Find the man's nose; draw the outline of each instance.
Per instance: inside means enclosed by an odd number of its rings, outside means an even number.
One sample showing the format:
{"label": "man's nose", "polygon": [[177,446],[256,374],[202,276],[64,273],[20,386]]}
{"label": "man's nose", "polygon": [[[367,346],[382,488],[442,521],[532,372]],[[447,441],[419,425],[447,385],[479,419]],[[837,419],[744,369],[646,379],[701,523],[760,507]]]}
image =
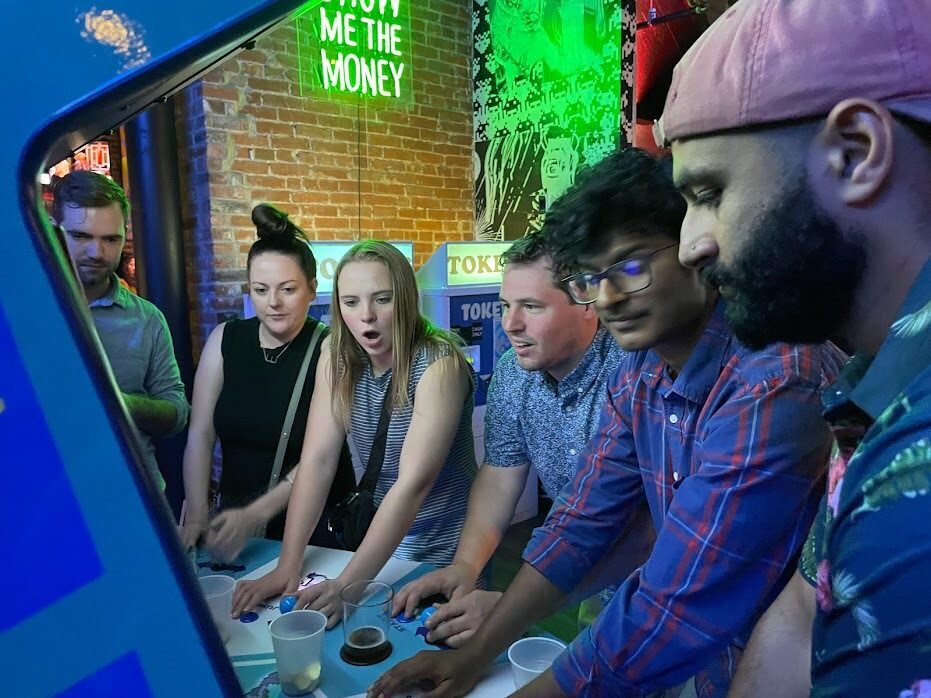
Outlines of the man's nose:
{"label": "man's nose", "polygon": [[519,313],[510,308],[503,314],[501,322],[502,322],[502,327],[505,332],[513,332],[518,330],[522,324],[519,318]]}
{"label": "man's nose", "polygon": [[717,259],[719,252],[718,243],[709,225],[703,221],[703,217],[694,214],[690,208],[683,222],[680,235],[679,256],[680,263],[685,267],[694,268],[702,268],[712,263]]}
{"label": "man's nose", "polygon": [[102,256],[102,246],[100,242],[92,239],[91,241],[87,242],[84,248],[85,254],[88,257],[92,259],[100,259]]}
{"label": "man's nose", "polygon": [[606,277],[599,282],[598,293],[595,303],[596,308],[607,309],[627,299],[629,294],[618,287],[618,284],[609,277]]}

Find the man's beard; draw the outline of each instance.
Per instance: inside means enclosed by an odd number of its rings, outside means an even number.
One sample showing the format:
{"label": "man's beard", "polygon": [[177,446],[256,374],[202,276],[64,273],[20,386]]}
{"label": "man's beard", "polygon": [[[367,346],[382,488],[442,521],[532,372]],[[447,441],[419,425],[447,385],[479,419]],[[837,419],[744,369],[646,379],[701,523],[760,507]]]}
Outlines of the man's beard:
{"label": "man's beard", "polygon": [[795,185],[787,186],[773,206],[764,212],[749,231],[735,261],[726,267],[718,261],[705,270],[706,279],[714,286],[722,288],[727,303],[726,316],[738,339],[751,349],[759,349],[778,341],[794,343],[819,343],[833,336],[847,321],[865,269],[865,250],[862,236],[852,231],[842,230],[816,203],[804,179],[800,177]]}

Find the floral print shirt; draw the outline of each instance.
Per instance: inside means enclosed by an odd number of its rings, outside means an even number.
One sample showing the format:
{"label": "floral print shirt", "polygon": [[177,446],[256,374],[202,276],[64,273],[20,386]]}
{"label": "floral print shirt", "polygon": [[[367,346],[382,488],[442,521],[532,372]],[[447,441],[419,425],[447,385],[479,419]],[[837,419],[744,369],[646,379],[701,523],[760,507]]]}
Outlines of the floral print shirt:
{"label": "floral print shirt", "polygon": [[861,696],[903,698],[931,698],[931,261],[915,283],[876,358],[858,357],[852,360],[833,387],[825,393],[825,415],[833,427],[835,438],[827,494],[801,558],[800,573],[816,587],[817,612],[812,637],[812,697],[819,698]]}

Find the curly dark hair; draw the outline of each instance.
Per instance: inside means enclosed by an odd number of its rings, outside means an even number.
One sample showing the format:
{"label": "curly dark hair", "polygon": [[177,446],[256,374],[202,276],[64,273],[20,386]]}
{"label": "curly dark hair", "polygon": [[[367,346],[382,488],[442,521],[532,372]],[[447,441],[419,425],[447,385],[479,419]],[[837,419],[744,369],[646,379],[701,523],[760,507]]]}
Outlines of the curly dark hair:
{"label": "curly dark hair", "polygon": [[673,185],[670,158],[658,159],[643,150],[635,148],[621,148],[596,165],[580,172],[574,185],[558,199],[547,214],[541,233],[546,236],[555,261],[562,267],[577,271],[579,259],[602,247],[617,235],[634,234],[661,234],[677,242],[686,211],[686,202]]}

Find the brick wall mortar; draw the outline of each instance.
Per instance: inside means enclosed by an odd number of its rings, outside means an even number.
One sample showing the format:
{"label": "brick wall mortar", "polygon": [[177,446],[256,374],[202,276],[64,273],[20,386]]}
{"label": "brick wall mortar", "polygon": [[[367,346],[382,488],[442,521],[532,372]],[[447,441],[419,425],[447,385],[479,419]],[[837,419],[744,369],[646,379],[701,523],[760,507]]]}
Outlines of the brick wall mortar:
{"label": "brick wall mortar", "polygon": [[246,254],[255,234],[249,214],[253,205],[265,201],[281,207],[316,240],[377,238],[414,241],[415,267],[419,267],[441,242],[474,238],[471,77],[471,3],[452,0],[410,0],[414,94],[410,104],[361,103],[319,94],[300,96],[294,24],[287,24],[258,39],[254,49],[241,52],[214,69],[185,91],[178,117],[185,137],[184,189],[190,195],[183,214],[186,226],[193,333],[196,354],[215,324],[229,314],[241,313]]}

